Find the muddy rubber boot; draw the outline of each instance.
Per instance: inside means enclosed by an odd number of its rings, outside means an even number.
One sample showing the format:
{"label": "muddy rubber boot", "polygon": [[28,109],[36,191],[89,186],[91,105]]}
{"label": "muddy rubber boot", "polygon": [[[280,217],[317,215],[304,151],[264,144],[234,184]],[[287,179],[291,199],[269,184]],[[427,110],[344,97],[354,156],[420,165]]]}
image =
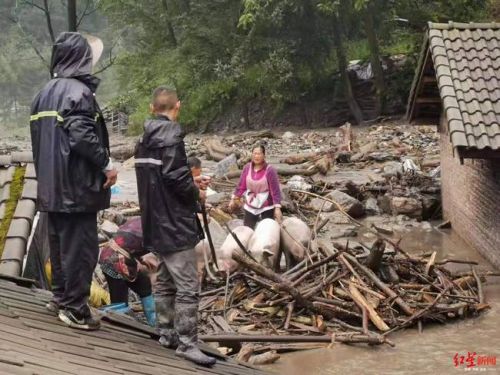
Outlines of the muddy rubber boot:
{"label": "muddy rubber boot", "polygon": [[175,296],[155,296],[156,326],[160,335],[159,343],[166,348],[175,349],[178,347],[179,342],[178,335],[174,328],[175,306]]}
{"label": "muddy rubber boot", "polygon": [[196,364],[203,366],[211,366],[216,363],[216,359],[212,357],[208,356],[201,352],[198,346],[197,323],[198,304],[176,304],[175,327],[179,335],[179,344],[175,354],[178,356],[184,358]]}

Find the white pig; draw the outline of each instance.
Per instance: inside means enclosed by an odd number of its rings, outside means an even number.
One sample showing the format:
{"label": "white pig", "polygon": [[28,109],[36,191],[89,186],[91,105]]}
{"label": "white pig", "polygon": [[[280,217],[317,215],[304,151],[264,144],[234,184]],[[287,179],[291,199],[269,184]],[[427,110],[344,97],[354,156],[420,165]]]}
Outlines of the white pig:
{"label": "white pig", "polygon": [[283,220],[281,228],[281,249],[284,254],[287,261],[287,267],[288,267],[303,260],[305,256],[305,252],[311,239],[311,231],[305,222],[295,217],[288,217]]}
{"label": "white pig", "polygon": [[199,243],[195,246],[195,250],[197,262],[197,268],[198,278],[200,283],[204,273],[205,263],[205,259],[210,260],[211,256],[208,242],[205,238],[204,240],[197,242]]}
{"label": "white pig", "polygon": [[[239,246],[231,234],[229,234],[224,242],[220,248],[216,251],[218,268],[222,271],[228,271],[231,273],[235,272],[238,269],[239,265],[237,262],[232,259],[233,252],[238,251],[242,252]],[[244,226],[239,226],[234,229],[233,232],[238,238],[244,247],[247,248],[250,240],[254,232],[251,228]]]}
{"label": "white pig", "polygon": [[244,225],[242,219],[233,219],[227,222],[227,226],[228,226],[230,230],[234,230],[236,228]]}
{"label": "white pig", "polygon": [[250,252],[259,263],[268,267],[273,267],[274,258],[278,255],[280,243],[280,226],[274,219],[264,219],[258,223],[253,235],[251,237],[248,249]]}
{"label": "white pig", "polygon": [[[195,246],[195,250],[197,259],[197,269],[200,280],[203,274],[205,266],[205,259],[210,262],[212,259],[211,253],[206,233],[205,234],[205,239],[201,241]],[[226,237],[227,232],[224,229],[217,221],[212,218],[209,218],[209,227],[212,238],[213,244],[217,254],[218,249],[220,249]]]}

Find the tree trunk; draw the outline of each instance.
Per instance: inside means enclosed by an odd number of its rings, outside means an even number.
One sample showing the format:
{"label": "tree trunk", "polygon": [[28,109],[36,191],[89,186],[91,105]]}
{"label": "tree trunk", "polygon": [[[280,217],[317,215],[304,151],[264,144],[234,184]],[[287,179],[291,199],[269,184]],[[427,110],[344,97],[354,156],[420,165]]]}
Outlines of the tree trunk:
{"label": "tree trunk", "polygon": [[77,25],[76,0],[68,0],[67,4],[68,16],[68,31],[72,32],[76,32],[77,30]]}
{"label": "tree trunk", "polygon": [[245,100],[242,104],[242,112],[245,129],[250,129],[249,107],[248,103],[249,102]]}
{"label": "tree trunk", "polygon": [[183,13],[190,13],[190,0],[184,0],[180,2],[180,6],[182,10]]}
{"label": "tree trunk", "polygon": [[364,25],[370,51],[370,58],[372,69],[374,76],[374,81],[376,93],[376,116],[378,116],[384,112],[385,108],[385,91],[384,74],[380,58],[379,45],[374,24],[373,13],[372,15],[373,10],[371,7],[367,7],[363,12]]}
{"label": "tree trunk", "polygon": [[363,120],[362,112],[354,96],[351,83],[349,77],[347,69],[348,68],[348,64],[343,43],[342,29],[339,22],[340,22],[339,17],[333,17],[334,29],[334,34],[333,36],[341,79],[344,92],[345,98],[347,102],[351,113],[354,118],[356,123],[360,124]]}
{"label": "tree trunk", "polygon": [[177,47],[177,41],[171,20],[168,3],[167,0],[162,0],[163,7],[165,11],[166,15],[167,37],[168,40],[172,46],[173,47]]}
{"label": "tree trunk", "polygon": [[46,22],[47,24],[48,30],[52,43],[56,42],[55,41],[55,37],[52,25],[50,12],[48,4],[48,0],[44,0],[44,10],[46,18]]}

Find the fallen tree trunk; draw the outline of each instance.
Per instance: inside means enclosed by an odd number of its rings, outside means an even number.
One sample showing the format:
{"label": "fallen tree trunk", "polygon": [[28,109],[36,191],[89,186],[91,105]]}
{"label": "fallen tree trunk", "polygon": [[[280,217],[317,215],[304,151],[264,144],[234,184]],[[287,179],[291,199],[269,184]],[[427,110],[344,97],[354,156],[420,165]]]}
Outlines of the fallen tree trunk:
{"label": "fallen tree trunk", "polygon": [[204,144],[207,149],[207,151],[209,158],[217,162],[222,160],[228,156],[236,152],[232,148],[223,146],[219,139],[215,138],[210,138],[205,140]]}
{"label": "fallen tree trunk", "polygon": [[292,165],[297,164],[302,164],[309,161],[313,162],[317,160],[326,155],[332,156],[336,151],[335,147],[324,151],[300,153],[287,155],[280,160],[280,162]]}
{"label": "fallen tree trunk", "polygon": [[318,168],[316,165],[312,165],[305,167],[297,168],[291,167],[284,165],[274,165],[275,168],[278,174],[282,176],[291,176],[295,175],[310,176],[315,174],[318,172]]}

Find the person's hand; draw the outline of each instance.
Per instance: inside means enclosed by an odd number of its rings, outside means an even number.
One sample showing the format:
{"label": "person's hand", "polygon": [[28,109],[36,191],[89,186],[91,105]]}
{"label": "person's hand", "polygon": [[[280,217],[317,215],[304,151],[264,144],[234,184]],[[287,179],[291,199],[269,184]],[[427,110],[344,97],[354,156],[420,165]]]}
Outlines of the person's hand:
{"label": "person's hand", "polygon": [[276,221],[280,224],[282,223],[283,217],[282,212],[280,207],[276,207],[274,210],[274,217]]}
{"label": "person's hand", "polygon": [[238,202],[237,198],[231,198],[231,199],[229,203],[228,208],[231,213],[238,207]]}
{"label": "person's hand", "polygon": [[200,189],[204,189],[203,190],[207,189],[211,182],[211,177],[209,176],[203,175],[201,176],[200,177],[200,181],[199,183]]}
{"label": "person's hand", "polygon": [[199,192],[199,200],[201,204],[204,204],[206,200],[207,195],[206,190],[204,190],[200,189]]}
{"label": "person's hand", "polygon": [[104,189],[107,189],[114,185],[116,183],[118,174],[117,170],[114,168],[110,170],[105,172],[106,178],[106,180],[103,186]]}
{"label": "person's hand", "polygon": [[159,263],[158,260],[154,254],[150,253],[147,254],[141,257],[141,261],[139,264],[139,269],[143,267],[149,272],[156,272]]}

